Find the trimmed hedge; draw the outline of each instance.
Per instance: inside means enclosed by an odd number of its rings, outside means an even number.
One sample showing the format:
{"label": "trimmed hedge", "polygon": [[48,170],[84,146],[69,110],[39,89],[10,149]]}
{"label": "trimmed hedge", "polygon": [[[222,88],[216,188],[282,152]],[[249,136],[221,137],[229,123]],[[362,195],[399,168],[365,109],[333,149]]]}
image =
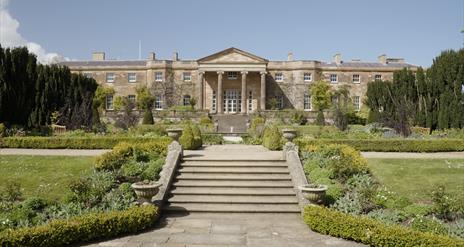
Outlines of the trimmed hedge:
{"label": "trimmed hedge", "polygon": [[338,144],[345,144],[353,147],[358,150],[363,151],[393,152],[436,152],[459,151],[464,151],[464,139],[438,139],[426,140],[404,139],[369,139],[365,140],[355,139],[307,139],[299,138],[294,140],[301,150],[306,150],[308,146],[315,145]]}
{"label": "trimmed hedge", "polygon": [[101,213],[95,213],[87,214],[75,217],[69,220],[56,220],[44,225],[33,227],[14,230],[6,230],[0,234],[0,246],[32,246],[36,247],[47,246],[64,246],[74,243],[87,242],[93,240],[117,236],[123,234],[136,233],[153,225],[156,221],[159,215],[159,210],[156,206],[148,205],[150,206],[133,207],[123,211],[116,211]]}
{"label": "trimmed hedge", "polygon": [[394,226],[384,224],[378,221],[365,217],[351,215],[330,209],[318,206],[307,206],[304,210],[304,221],[311,229],[317,232],[335,237],[338,237],[363,243],[372,246],[451,246],[464,246],[464,240],[454,239],[444,236],[412,230],[398,225]]}
{"label": "trimmed hedge", "polygon": [[165,143],[171,140],[167,137],[149,137],[145,138],[141,137],[8,137],[4,138],[0,138],[0,148],[32,148],[55,149],[62,149],[60,148],[69,149],[110,149],[120,142],[137,143],[160,142]]}

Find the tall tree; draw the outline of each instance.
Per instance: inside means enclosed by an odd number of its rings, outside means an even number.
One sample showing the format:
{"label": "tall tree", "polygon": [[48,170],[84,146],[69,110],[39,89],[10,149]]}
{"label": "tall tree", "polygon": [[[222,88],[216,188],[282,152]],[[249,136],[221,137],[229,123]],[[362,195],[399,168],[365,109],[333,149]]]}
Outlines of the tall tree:
{"label": "tall tree", "polygon": [[316,124],[321,125],[325,125],[325,120],[324,113],[322,112],[330,107],[332,94],[331,93],[331,87],[329,83],[325,81],[318,81],[316,82],[310,86],[310,91],[312,99],[312,102],[314,106],[316,111],[317,111]]}

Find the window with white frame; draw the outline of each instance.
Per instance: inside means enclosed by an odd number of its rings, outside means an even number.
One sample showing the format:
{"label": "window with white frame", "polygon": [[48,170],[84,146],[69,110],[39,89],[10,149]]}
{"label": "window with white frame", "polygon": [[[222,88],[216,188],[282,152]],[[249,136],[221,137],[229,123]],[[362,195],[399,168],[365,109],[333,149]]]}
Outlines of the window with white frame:
{"label": "window with white frame", "polygon": [[360,75],[358,74],[353,74],[352,77],[352,82],[354,83],[358,83],[358,85],[361,81],[360,80]]}
{"label": "window with white frame", "polygon": [[275,81],[278,82],[283,82],[284,78],[283,73],[276,73],[275,76]]}
{"label": "window with white frame", "polygon": [[113,95],[107,95],[106,98],[106,110],[112,110],[114,109],[113,100]]}
{"label": "window with white frame", "polygon": [[231,72],[227,72],[227,78],[230,80],[236,80],[238,77],[238,72],[234,72],[230,71]]}
{"label": "window with white frame", "polygon": [[330,74],[330,82],[333,83],[338,83],[338,78],[337,74]]}
{"label": "window with white frame", "polygon": [[353,106],[356,111],[359,111],[360,109],[360,96],[354,96],[353,99]]}
{"label": "window with white frame", "polygon": [[253,95],[252,91],[249,91],[248,98],[248,112],[251,112],[253,109]]}
{"label": "window with white frame", "polygon": [[190,105],[190,101],[191,97],[190,95],[184,95],[183,98],[183,104],[184,106],[188,106]]}
{"label": "window with white frame", "polygon": [[159,94],[157,95],[155,95],[155,99],[154,106],[156,110],[162,110],[163,108],[163,96]]}
{"label": "window with white frame", "polygon": [[93,78],[93,76],[91,72],[86,72],[82,74],[87,78]]}
{"label": "window with white frame", "polygon": [[155,81],[160,82],[164,81],[163,80],[163,72],[155,72]]}
{"label": "window with white frame", "polygon": [[136,95],[128,95],[128,100],[134,103],[136,103]]}
{"label": "window with white frame", "polygon": [[216,91],[213,90],[212,95],[212,111],[215,112],[216,110],[216,100],[217,102],[216,95]]}
{"label": "window with white frame", "polygon": [[276,105],[277,109],[283,109],[284,107],[284,100],[282,95],[278,95],[277,97],[276,95]]}
{"label": "window with white frame", "polygon": [[106,82],[109,83],[113,83],[115,80],[115,74],[113,73],[106,73]]}
{"label": "window with white frame", "polygon": [[187,81],[185,82],[190,81],[191,81],[191,72],[184,72],[183,75],[183,81]]}
{"label": "window with white frame", "polygon": [[375,81],[379,81],[382,80],[382,75],[380,74],[376,74],[374,78]]}
{"label": "window with white frame", "polygon": [[307,93],[305,93],[304,96],[304,110],[308,111],[312,110],[311,100],[311,96]]}
{"label": "window with white frame", "polygon": [[310,73],[304,73],[303,78],[304,81],[308,82],[312,81],[312,74]]}
{"label": "window with white frame", "polygon": [[136,73],[128,73],[128,82],[133,83],[134,83],[138,80],[137,79]]}

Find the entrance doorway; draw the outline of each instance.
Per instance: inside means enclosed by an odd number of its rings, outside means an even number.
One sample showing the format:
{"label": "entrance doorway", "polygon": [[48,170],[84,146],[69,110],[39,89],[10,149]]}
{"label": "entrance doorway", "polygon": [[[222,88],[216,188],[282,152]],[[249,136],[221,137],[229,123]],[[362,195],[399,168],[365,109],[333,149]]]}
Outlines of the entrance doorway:
{"label": "entrance doorway", "polygon": [[241,104],[241,91],[236,89],[230,89],[224,91],[224,95],[223,108],[225,113],[236,113],[240,112]]}

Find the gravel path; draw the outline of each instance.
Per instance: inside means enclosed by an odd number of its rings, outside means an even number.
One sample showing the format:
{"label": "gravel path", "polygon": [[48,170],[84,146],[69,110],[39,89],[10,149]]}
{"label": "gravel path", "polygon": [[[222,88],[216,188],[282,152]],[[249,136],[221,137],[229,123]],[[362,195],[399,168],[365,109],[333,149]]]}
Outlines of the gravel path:
{"label": "gravel path", "polygon": [[[208,153],[208,155],[212,155],[219,159],[226,155],[231,155],[231,149],[233,154],[238,156],[252,153],[256,156],[260,156],[264,154],[268,156],[276,157],[280,157],[281,153],[280,151],[269,152],[261,146],[256,146],[244,147],[245,145],[232,144],[230,145],[206,146],[203,151],[185,151],[186,157],[190,156],[195,157],[199,152]],[[97,156],[110,150],[108,149],[96,149],[92,150],[76,149],[32,149],[10,148],[0,149],[0,155],[46,155],[69,156]],[[464,159],[464,152],[450,152],[428,153],[417,153],[395,152],[361,152],[365,158],[375,158],[408,159],[406,158],[417,159],[423,158],[432,159]],[[226,147],[228,148],[227,154],[223,152]]]}

